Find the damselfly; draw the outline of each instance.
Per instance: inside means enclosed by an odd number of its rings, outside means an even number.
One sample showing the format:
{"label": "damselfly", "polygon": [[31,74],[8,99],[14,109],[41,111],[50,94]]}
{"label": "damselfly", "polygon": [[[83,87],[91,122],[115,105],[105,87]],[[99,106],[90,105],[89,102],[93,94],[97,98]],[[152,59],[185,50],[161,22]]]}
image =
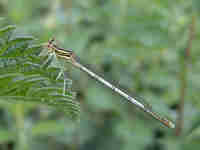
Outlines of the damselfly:
{"label": "damselfly", "polygon": [[145,105],[134,98],[130,96],[122,90],[113,85],[101,77],[90,70],[86,67],[80,63],[79,62],[76,58],[76,57],[75,53],[71,50],[66,50],[62,48],[60,48],[53,42],[55,41],[53,38],[51,41],[50,39],[47,45],[48,51],[49,53],[53,53],[58,57],[60,57],[68,61],[74,66],[78,68],[84,72],[85,72],[90,76],[106,86],[126,99],[137,106],[139,108],[152,117],[160,122],[164,125],[170,128],[174,128],[175,127],[174,123],[167,119],[163,117],[162,117],[157,113],[153,111],[147,107]]}

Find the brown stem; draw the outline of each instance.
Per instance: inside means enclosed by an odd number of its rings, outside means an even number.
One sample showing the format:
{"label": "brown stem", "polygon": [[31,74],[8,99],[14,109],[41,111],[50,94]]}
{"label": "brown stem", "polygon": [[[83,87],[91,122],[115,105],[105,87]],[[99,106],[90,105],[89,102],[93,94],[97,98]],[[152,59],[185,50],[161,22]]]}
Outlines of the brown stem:
{"label": "brown stem", "polygon": [[187,82],[188,62],[189,60],[192,47],[192,42],[194,38],[195,28],[195,16],[192,16],[192,22],[189,29],[189,36],[188,45],[186,49],[185,50],[185,55],[184,60],[180,61],[182,62],[182,66],[180,76],[181,88],[180,89],[180,101],[177,114],[178,118],[177,116],[176,129],[176,136],[180,136],[181,134],[184,122],[184,108],[185,98],[186,94]]}

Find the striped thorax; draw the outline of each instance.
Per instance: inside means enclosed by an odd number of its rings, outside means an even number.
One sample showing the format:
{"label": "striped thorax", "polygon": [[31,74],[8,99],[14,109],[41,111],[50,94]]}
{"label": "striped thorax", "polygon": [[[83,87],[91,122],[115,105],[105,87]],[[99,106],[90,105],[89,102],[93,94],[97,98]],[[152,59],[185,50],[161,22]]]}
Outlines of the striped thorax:
{"label": "striped thorax", "polygon": [[48,48],[48,52],[51,53],[55,53],[56,55],[57,56],[68,60],[73,61],[75,57],[73,51],[72,50],[68,50],[61,48],[59,48],[55,43],[54,45],[54,41],[56,40],[52,39],[50,40],[49,41],[47,47]]}

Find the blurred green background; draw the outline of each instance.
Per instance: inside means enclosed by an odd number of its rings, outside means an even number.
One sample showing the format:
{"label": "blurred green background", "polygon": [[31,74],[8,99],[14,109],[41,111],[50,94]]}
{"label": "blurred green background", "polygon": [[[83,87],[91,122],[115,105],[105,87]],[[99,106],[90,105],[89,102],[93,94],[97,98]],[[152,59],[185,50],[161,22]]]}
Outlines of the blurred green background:
{"label": "blurred green background", "polygon": [[[200,52],[198,48],[200,36],[198,28],[199,24],[199,18],[200,2],[197,0],[186,1],[180,0],[71,0],[0,0],[0,21],[17,27],[16,32],[22,35],[30,35],[36,38],[37,43],[43,43],[48,41],[51,37],[55,37],[61,47],[72,49],[80,58],[82,62],[119,87],[126,90],[133,96],[139,96],[152,106],[154,110],[176,122],[179,117],[179,105],[184,98],[183,117],[184,121],[175,129],[168,129],[139,110],[122,98],[75,68],[68,69],[68,78],[72,80],[72,91],[76,93],[76,101],[80,102],[81,106],[81,110],[80,121],[75,121],[61,112],[47,107],[38,105],[31,106],[24,104],[17,107],[13,104],[2,103],[0,111],[0,150],[26,149],[49,150],[113,150],[117,149],[122,150],[169,150],[198,149],[200,145],[200,126],[199,79],[200,68],[199,60]],[[24,109],[17,114],[15,109]],[[189,54],[185,53],[188,49]]]}

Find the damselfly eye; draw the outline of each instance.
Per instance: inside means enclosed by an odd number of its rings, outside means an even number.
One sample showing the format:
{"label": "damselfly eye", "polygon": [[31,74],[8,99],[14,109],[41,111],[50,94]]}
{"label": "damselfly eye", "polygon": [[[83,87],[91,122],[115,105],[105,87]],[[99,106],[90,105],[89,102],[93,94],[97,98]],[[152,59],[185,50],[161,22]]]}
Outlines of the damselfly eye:
{"label": "damselfly eye", "polygon": [[55,40],[54,38],[53,38],[49,40],[48,43],[47,47],[50,48],[52,48],[52,45]]}
{"label": "damselfly eye", "polygon": [[48,41],[51,45],[55,40],[55,38],[53,38]]}

